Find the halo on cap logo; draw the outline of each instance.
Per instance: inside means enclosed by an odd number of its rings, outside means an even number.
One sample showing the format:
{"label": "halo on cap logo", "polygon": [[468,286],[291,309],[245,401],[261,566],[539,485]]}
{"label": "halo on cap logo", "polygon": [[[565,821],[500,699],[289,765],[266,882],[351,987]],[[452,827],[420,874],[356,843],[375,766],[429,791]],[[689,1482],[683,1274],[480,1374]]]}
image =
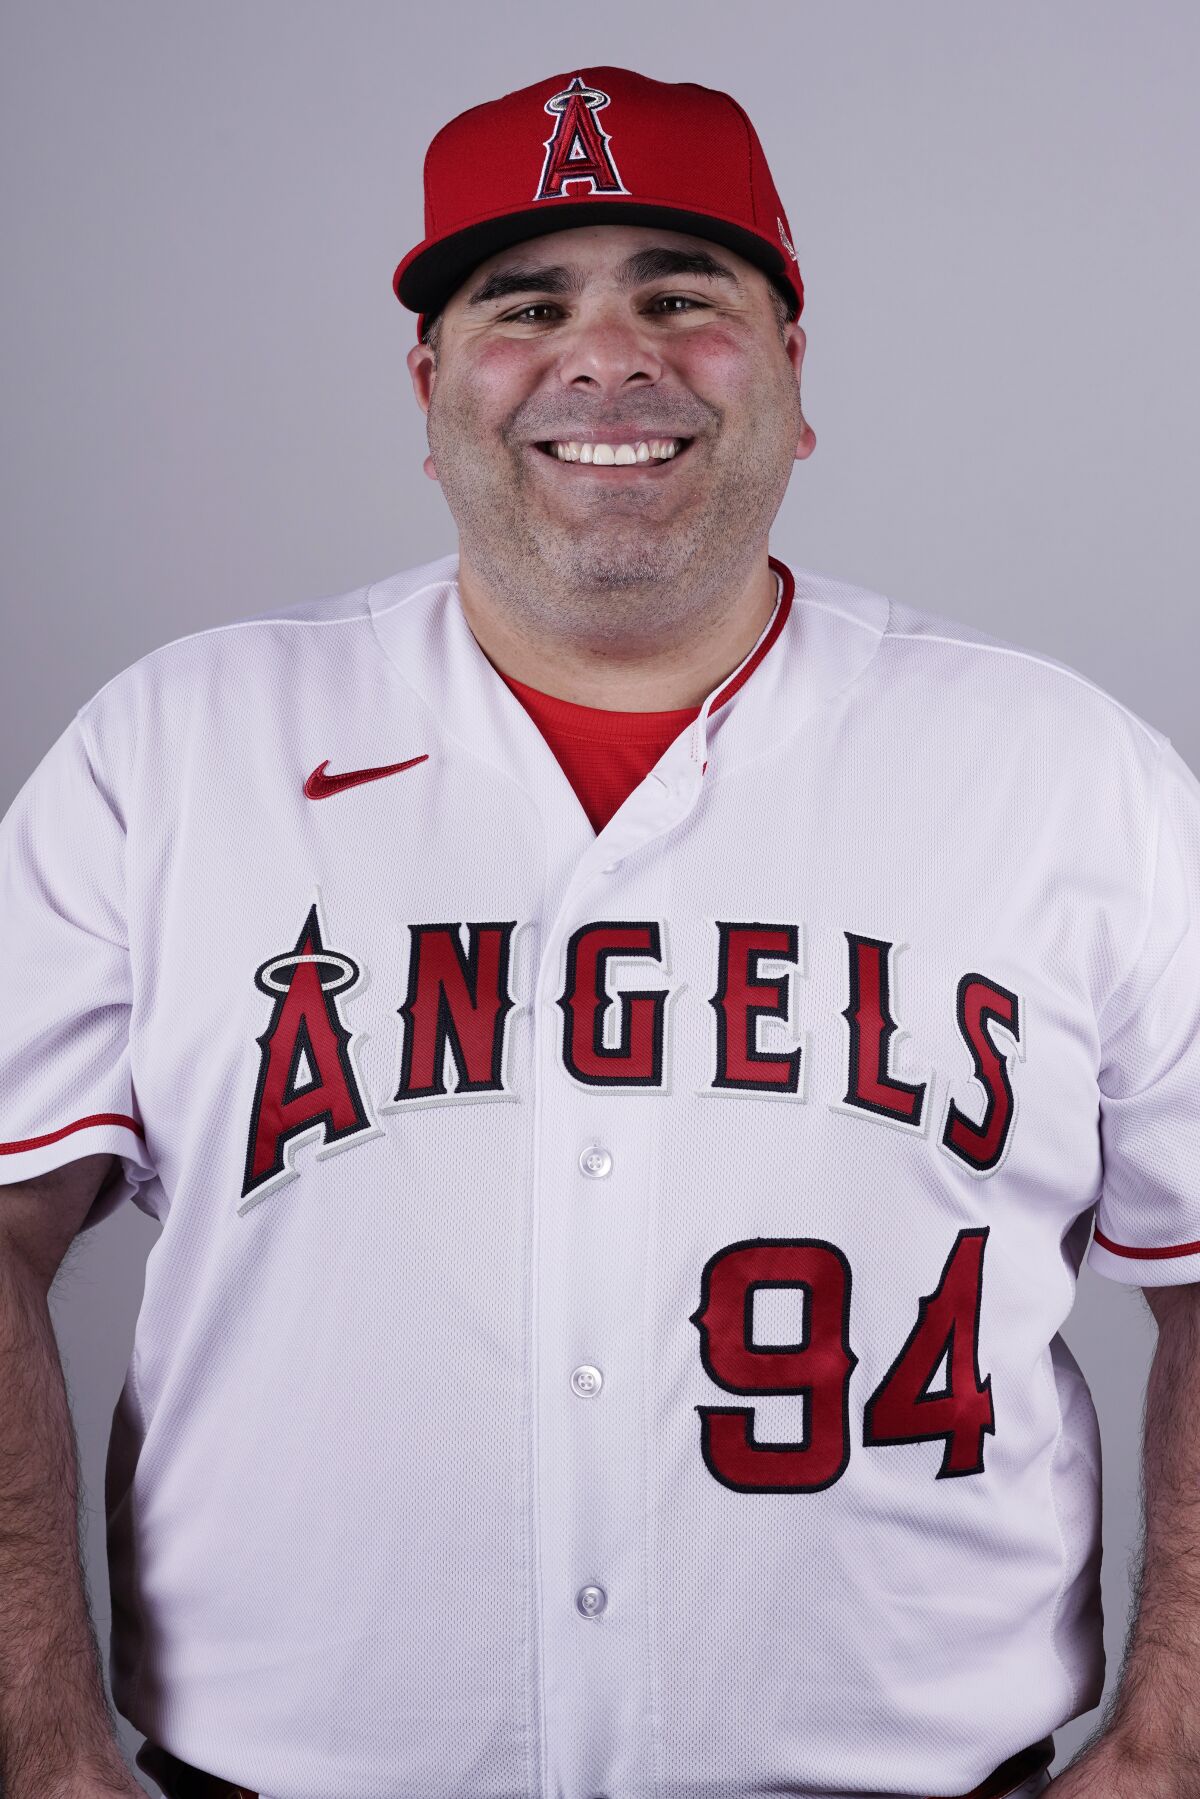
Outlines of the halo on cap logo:
{"label": "halo on cap logo", "polygon": [[786,231],[782,218],[777,216],[777,230],[782,243],[788,254],[794,262],[798,262],[797,254]]}
{"label": "halo on cap logo", "polygon": [[627,194],[609,148],[610,138],[600,124],[598,113],[610,104],[610,96],[597,88],[588,86],[578,74],[566,89],[551,97],[543,109],[556,118],[555,128],[544,144],[546,154],[534,200],[580,196],[565,193],[571,183],[588,182],[588,194]]}

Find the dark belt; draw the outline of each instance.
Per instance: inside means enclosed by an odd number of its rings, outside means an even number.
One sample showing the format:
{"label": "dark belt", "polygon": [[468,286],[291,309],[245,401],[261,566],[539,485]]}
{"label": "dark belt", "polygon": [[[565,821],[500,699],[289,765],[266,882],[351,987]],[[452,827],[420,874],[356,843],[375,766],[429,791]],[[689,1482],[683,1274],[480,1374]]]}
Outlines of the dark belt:
{"label": "dark belt", "polygon": [[258,1795],[248,1788],[240,1786],[191,1766],[156,1744],[146,1741],[135,1755],[136,1765],[150,1775],[167,1799],[258,1799]]}
{"label": "dark belt", "polygon": [[[258,1795],[249,1789],[190,1766],[155,1744],[146,1741],[136,1755],[136,1764],[154,1779],[168,1799],[258,1799]],[[1048,1766],[1054,1757],[1054,1739],[1049,1737],[1019,1752],[1002,1763],[985,1780],[958,1799],[999,1799]]]}
{"label": "dark belt", "polygon": [[1055,1749],[1053,1736],[1051,1735],[1010,1757],[997,1767],[989,1776],[962,1799],[1001,1799],[1015,1788],[1048,1768],[1054,1757]]}

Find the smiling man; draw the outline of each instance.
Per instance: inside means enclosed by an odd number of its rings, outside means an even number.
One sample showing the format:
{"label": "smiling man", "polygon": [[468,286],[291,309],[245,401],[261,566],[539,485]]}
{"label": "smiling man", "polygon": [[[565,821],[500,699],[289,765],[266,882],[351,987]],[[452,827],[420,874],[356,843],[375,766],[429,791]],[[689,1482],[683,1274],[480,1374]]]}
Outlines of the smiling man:
{"label": "smiling man", "polygon": [[[1001,1799],[1185,1799],[1200,1755],[1200,1304],[1200,785],[1164,734],[1066,664],[801,566],[769,543],[791,472],[816,446],[801,404],[804,293],[789,221],[746,113],[723,92],[597,67],[562,72],[452,119],[425,159],[426,234],[395,270],[396,295],[419,319],[408,368],[458,545],[434,562],[168,643],[100,687],[34,770],[0,828],[0,1355],[11,1374],[0,1392],[0,1769],[8,1799],[135,1792],[113,1743],[76,1563],[74,1457],[46,1295],[71,1240],[130,1199],[161,1223],[110,1443],[106,1488],[115,1701],[147,1740],[137,1760],[172,1799]],[[1147,1530],[1135,1628],[1116,1703],[1086,1751],[1051,1783],[1054,1730],[1101,1701],[1100,1442],[1089,1387],[1060,1335],[1084,1260],[1150,1298],[1159,1334],[1146,1407]]]}
{"label": "smiling man", "polygon": [[556,231],[491,256],[451,295],[409,362],[418,401],[429,411],[430,474],[440,482],[460,532],[458,590],[474,635],[500,668],[566,698],[606,708],[646,710],[695,704],[749,651],[773,611],[777,585],[768,565],[767,539],[796,459],[810,455],[816,437],[802,415],[799,388],[806,336],[790,319],[800,300],[734,251],[664,227],[619,223]]}

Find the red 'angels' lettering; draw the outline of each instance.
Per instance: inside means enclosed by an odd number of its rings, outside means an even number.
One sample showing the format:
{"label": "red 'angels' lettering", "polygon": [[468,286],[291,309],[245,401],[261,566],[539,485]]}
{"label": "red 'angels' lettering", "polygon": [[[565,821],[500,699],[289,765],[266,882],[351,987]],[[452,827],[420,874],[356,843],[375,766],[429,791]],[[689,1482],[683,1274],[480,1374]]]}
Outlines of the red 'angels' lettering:
{"label": "red 'angels' lettering", "polygon": [[[262,1035],[242,1196],[290,1177],[285,1150],[301,1134],[320,1135],[326,1152],[351,1139],[379,1134],[354,1063],[355,1039],[340,1010],[360,987],[359,965],[351,956],[326,946],[315,902],[293,948],[260,964],[253,979],[275,1003]],[[509,989],[515,921],[409,924],[408,994],[398,1009],[402,1048],[398,1076],[386,1109],[514,1093],[506,1074],[512,1012],[521,1010]],[[588,1089],[665,1091],[669,1077],[668,1012],[675,993],[665,961],[666,926],[659,920],[599,920],[578,927],[566,941],[558,1009],[561,1014],[559,1053],[566,1076]],[[800,928],[795,924],[717,920],[714,954],[712,1093],[753,1093],[802,1104],[807,1045],[764,1051],[757,1040],[760,1019],[775,1019],[797,1038],[795,1014],[801,965]],[[900,1031],[892,998],[895,943],[848,931],[845,1080],[837,1106],[922,1132],[930,1083],[902,1080],[891,1067],[893,1039]],[[1007,1056],[991,1035],[999,1027],[1021,1055],[1021,1006],[1014,991],[971,969],[957,983],[956,1020],[987,1103],[978,1123],[951,1098],[946,1104],[937,1147],[978,1177],[995,1171],[1008,1149],[1016,1109]],[[616,975],[631,964],[642,973]]]}
{"label": "red 'angels' lettering", "polygon": [[262,963],[254,973],[255,986],[275,1000],[268,1026],[257,1040],[261,1053],[249,1135],[242,1197],[287,1174],[284,1150],[301,1135],[320,1132],[326,1149],[356,1136],[375,1133],[350,1055],[351,1034],[343,1024],[334,996],[342,990],[355,991],[360,981],[360,967],[348,956],[325,949],[317,905],[313,902],[293,949]]}
{"label": "red 'angels' lettering", "polygon": [[849,1079],[844,1102],[920,1128],[926,1083],[905,1083],[888,1072],[889,1047],[897,1026],[890,1009],[891,958],[895,945],[883,940],[848,933],[850,981],[850,1001],[842,1015],[846,1018],[850,1034]]}
{"label": "red 'angels' lettering", "polygon": [[459,1094],[502,1090],[504,1022],[514,1003],[507,988],[514,922],[468,924],[469,943],[465,950],[455,924],[412,925],[408,996],[398,1012],[405,1023],[402,1066],[396,1098],[425,1098],[445,1094],[444,1066],[446,1047],[451,1046],[458,1077],[456,1089]]}
{"label": "red 'angels' lettering", "polygon": [[658,923],[603,922],[579,927],[567,942],[565,986],[557,1002],[563,1013],[563,1060],[569,1074],[582,1085],[621,1087],[661,1087],[663,1078],[664,1017],[668,994],[664,988],[623,992],[619,997],[620,1021],[617,1044],[607,1047],[603,1040],[606,1017],[612,1005],[607,988],[607,968],[610,961],[639,957],[661,962],[661,935]]}
{"label": "red 'angels' lettering", "polygon": [[981,1173],[998,1166],[1008,1141],[1015,1104],[1005,1058],[998,1056],[987,1029],[989,1021],[998,1022],[1019,1043],[1018,999],[1012,992],[970,973],[960,980],[957,993],[957,1015],[960,1029],[972,1052],[976,1074],[989,1096],[983,1120],[978,1126],[952,1102],[943,1135],[946,1147]]}
{"label": "red 'angels' lettering", "polygon": [[717,1042],[713,1088],[749,1091],[776,1088],[791,1093],[798,1092],[803,1051],[799,1048],[785,1053],[767,1053],[757,1047],[757,1022],[760,1017],[777,1017],[788,1023],[790,1005],[789,977],[765,979],[759,965],[768,958],[797,965],[799,932],[795,925],[735,924],[718,921],[718,986],[710,1002],[716,1014]]}

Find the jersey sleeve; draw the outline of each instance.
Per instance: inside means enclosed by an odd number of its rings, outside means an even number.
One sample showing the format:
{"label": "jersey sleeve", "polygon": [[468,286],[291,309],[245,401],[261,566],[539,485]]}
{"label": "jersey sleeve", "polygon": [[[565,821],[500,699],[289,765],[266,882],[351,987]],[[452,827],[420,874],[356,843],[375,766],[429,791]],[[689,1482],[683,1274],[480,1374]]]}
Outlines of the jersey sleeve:
{"label": "jersey sleeve", "polygon": [[119,1157],[119,1178],[97,1198],[83,1228],[97,1224],[153,1175],[132,1083],[130,1045],[131,967],[125,916],[125,829],[118,805],[90,757],[81,716],[77,714],[24,783],[0,824],[0,1184],[26,1180],[80,1157],[107,1151]]}
{"label": "jersey sleeve", "polygon": [[1168,739],[1164,741],[1157,769],[1157,792],[1148,903],[1142,938],[1126,975],[1100,1012],[1101,1061],[1098,1075],[1103,1175],[1087,1262],[1100,1273],[1119,1282],[1148,1287],[1200,1282],[1200,782]]}

